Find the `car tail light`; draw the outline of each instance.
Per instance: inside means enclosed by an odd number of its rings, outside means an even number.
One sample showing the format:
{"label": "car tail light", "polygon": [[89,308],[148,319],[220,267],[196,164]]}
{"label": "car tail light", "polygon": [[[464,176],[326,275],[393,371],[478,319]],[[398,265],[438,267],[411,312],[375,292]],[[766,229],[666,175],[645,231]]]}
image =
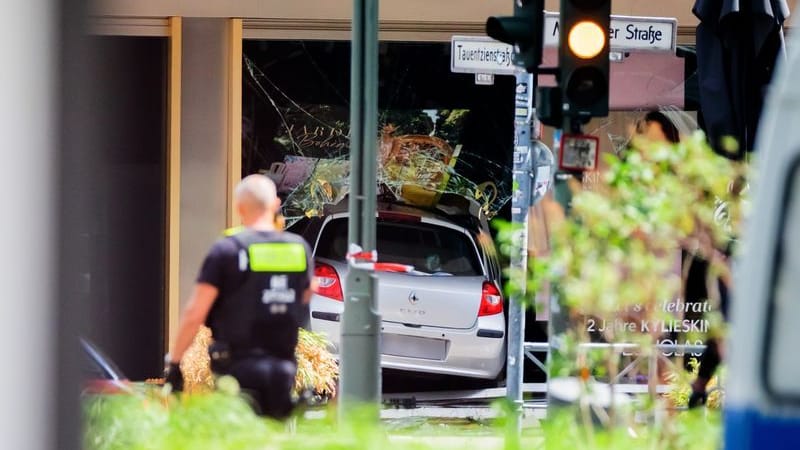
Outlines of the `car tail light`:
{"label": "car tail light", "polygon": [[316,294],[336,300],[343,301],[342,289],[339,277],[336,271],[331,265],[318,262],[315,265],[314,275],[315,275],[316,282],[313,289]]}
{"label": "car tail light", "polygon": [[486,316],[498,314],[503,312],[503,301],[501,293],[495,284],[487,281],[486,280],[483,284],[481,301],[478,316]]}

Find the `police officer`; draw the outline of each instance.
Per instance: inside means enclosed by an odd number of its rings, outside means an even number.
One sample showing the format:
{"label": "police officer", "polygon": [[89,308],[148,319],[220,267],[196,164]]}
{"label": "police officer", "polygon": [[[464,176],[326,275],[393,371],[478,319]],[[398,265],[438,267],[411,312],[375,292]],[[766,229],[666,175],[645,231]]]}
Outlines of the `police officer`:
{"label": "police officer", "polygon": [[176,390],[182,390],[183,380],[179,365],[181,358],[192,342],[201,324],[205,323],[211,328],[214,341],[210,348],[211,368],[216,375],[229,374],[237,379],[243,392],[251,396],[257,413],[279,419],[286,418],[292,411],[291,391],[296,373],[295,350],[298,337],[298,327],[306,323],[313,270],[310,249],[301,236],[276,229],[275,220],[280,204],[274,183],[264,175],[250,175],[241,181],[235,191],[235,206],[244,227],[226,232],[227,236],[215,242],[205,259],[192,294],[181,320],[175,342],[167,358],[166,380]]}

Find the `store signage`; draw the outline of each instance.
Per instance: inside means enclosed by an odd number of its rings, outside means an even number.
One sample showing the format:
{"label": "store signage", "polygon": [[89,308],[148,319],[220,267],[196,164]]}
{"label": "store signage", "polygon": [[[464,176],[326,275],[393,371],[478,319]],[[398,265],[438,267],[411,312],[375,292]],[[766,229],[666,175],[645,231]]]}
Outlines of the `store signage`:
{"label": "store signage", "polygon": [[[677,19],[671,18],[638,17],[630,16],[612,16],[609,30],[611,50],[622,51],[631,50],[644,51],[675,52],[677,33]],[[451,71],[458,73],[514,74],[521,69],[513,65],[513,47],[485,36],[452,36],[451,41]],[[544,37],[544,47],[557,47],[559,40],[559,14],[547,12],[545,16]]]}

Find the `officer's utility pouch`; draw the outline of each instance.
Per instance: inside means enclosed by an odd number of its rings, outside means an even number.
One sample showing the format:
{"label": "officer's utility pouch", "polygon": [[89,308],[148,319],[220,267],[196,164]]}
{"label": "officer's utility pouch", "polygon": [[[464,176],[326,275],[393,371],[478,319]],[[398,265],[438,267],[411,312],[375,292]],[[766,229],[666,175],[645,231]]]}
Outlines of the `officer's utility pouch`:
{"label": "officer's utility pouch", "polygon": [[208,348],[210,359],[210,365],[212,372],[219,373],[223,373],[227,370],[231,363],[232,358],[229,344],[225,342],[215,341]]}

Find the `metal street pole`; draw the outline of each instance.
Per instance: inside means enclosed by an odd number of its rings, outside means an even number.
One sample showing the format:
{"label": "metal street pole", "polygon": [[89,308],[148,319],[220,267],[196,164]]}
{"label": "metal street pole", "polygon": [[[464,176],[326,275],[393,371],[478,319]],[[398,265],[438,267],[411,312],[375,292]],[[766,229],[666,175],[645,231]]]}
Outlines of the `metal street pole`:
{"label": "metal street pole", "polygon": [[[358,245],[365,251],[374,250],[376,242],[376,203],[378,50],[378,0],[354,0],[352,28],[350,140],[349,243]],[[364,414],[368,414],[377,422],[381,387],[379,344],[380,318],[377,312],[375,293],[376,278],[369,272],[352,266],[347,276],[342,323],[340,385],[340,412],[343,419],[349,419],[355,406],[365,406]]]}
{"label": "metal street pole", "polygon": [[[568,329],[569,325],[568,311],[556,291],[549,298],[549,314],[547,330],[548,338],[548,367],[552,367],[553,360],[561,354],[564,336]],[[565,215],[569,216],[572,198],[572,192],[569,186],[569,180],[573,178],[580,182],[582,178],[579,172],[573,172],[558,170],[555,174],[554,179],[553,194],[556,201],[562,208]],[[555,131],[553,147],[556,151],[555,160],[559,162],[560,143],[565,131],[575,133],[574,126],[579,124],[573,120],[566,117],[563,128]],[[549,383],[553,374],[549,372],[547,378],[548,382],[547,397],[548,406],[553,403],[552,394]],[[577,131],[581,131],[578,126]]]}
{"label": "metal street pole", "polygon": [[534,76],[528,73],[517,73],[516,78],[515,121],[515,132],[513,162],[512,226],[514,230],[514,251],[509,261],[512,271],[512,283],[516,284],[515,293],[511,296],[508,307],[507,366],[507,398],[513,407],[513,413],[511,419],[512,436],[519,436],[523,406],[522,386],[523,382],[525,320],[524,301],[526,296],[528,223],[528,214],[532,199],[533,169],[534,165],[531,136],[533,117],[532,99],[536,85]]}

